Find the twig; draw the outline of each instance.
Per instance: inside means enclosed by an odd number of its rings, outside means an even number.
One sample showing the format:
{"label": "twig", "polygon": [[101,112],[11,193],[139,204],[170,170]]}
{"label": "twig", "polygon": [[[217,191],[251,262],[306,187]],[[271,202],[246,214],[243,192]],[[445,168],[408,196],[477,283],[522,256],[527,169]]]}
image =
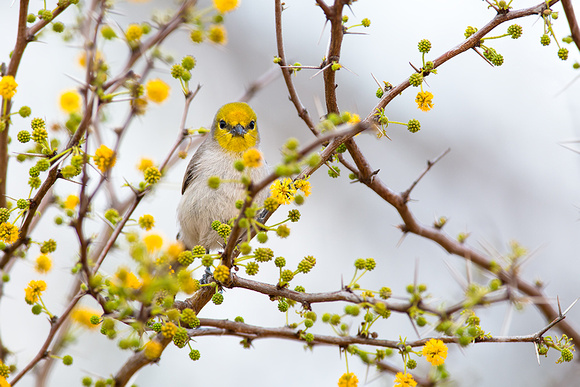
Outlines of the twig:
{"label": "twig", "polygon": [[[300,100],[292,80],[291,73],[289,69],[281,67],[283,77],[290,95],[290,99],[294,105],[299,117],[302,119],[313,134],[317,135],[318,133],[307,111]],[[281,0],[275,0],[275,14],[276,36],[276,40],[278,56],[280,59],[280,66],[286,66],[286,60],[283,41],[282,20],[282,7]]]}
{"label": "twig", "polygon": [[577,47],[580,51],[580,28],[578,24],[571,0],[562,0],[562,4],[568,23],[570,27],[572,37]]}
{"label": "twig", "polygon": [[446,155],[450,152],[451,148],[448,148],[441,154],[434,159],[432,160],[428,160],[427,162],[427,166],[423,172],[421,174],[411,185],[407,190],[402,193],[401,194],[403,200],[408,201],[411,192],[419,182],[429,171],[434,165]]}

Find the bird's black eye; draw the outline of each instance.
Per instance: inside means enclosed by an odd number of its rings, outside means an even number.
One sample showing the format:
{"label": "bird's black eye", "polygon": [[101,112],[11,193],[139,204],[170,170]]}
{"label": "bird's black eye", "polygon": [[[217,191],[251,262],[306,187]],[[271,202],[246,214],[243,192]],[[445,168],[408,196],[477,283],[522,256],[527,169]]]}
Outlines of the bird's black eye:
{"label": "bird's black eye", "polygon": [[225,129],[227,125],[225,121],[224,120],[220,120],[219,125],[219,126],[221,129]]}
{"label": "bird's black eye", "polygon": [[250,130],[253,130],[255,127],[255,121],[251,121],[248,126]]}

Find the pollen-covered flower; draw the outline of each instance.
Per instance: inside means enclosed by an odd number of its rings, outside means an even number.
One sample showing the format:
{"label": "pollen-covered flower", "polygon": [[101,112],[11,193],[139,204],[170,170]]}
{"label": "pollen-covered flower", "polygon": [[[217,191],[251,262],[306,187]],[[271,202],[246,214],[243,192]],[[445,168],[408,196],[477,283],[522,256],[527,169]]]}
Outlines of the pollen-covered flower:
{"label": "pollen-covered flower", "polygon": [[436,339],[430,339],[425,345],[422,350],[423,357],[424,355],[427,361],[433,365],[438,366],[443,364],[447,356],[448,349],[446,345],[440,340]]}
{"label": "pollen-covered flower", "polygon": [[17,90],[16,89],[18,85],[15,81],[14,77],[10,75],[5,75],[7,76],[3,76],[0,80],[0,96],[6,99],[11,99],[15,94]]}
{"label": "pollen-covered flower", "polygon": [[64,209],[67,209],[74,210],[77,205],[79,204],[79,200],[78,196],[74,195],[68,195],[66,199],[63,204]]}
{"label": "pollen-covered flower", "polygon": [[25,290],[25,301],[29,304],[33,304],[38,301],[43,292],[47,287],[45,282],[41,280],[37,281],[33,280],[29,282],[28,286]]}
{"label": "pollen-covered flower", "polygon": [[136,24],[130,24],[127,29],[125,34],[128,41],[138,41],[142,37],[143,33],[142,27]]}
{"label": "pollen-covered flower", "polygon": [[432,109],[433,108],[433,104],[432,100],[433,98],[433,94],[429,92],[424,92],[422,91],[417,94],[415,101],[417,104],[419,109],[423,111],[428,111]]}
{"label": "pollen-covered flower", "polygon": [[163,102],[169,95],[170,88],[169,85],[160,79],[154,79],[147,82],[146,87],[146,93],[148,98],[152,101],[158,104]]}
{"label": "pollen-covered flower", "polygon": [[227,42],[227,33],[225,27],[221,25],[212,25],[208,30],[208,39],[212,42],[218,44],[225,45]]}
{"label": "pollen-covered flower", "polygon": [[83,307],[79,307],[74,309],[71,313],[72,320],[84,328],[93,330],[97,328],[97,325],[93,324],[91,321],[92,316],[100,316],[102,312],[92,309]]}
{"label": "pollen-covered flower", "polygon": [[61,109],[68,113],[72,113],[80,111],[81,107],[81,97],[79,93],[75,90],[70,90],[63,92],[60,96],[59,102]]}
{"label": "pollen-covered flower", "polygon": [[50,258],[47,254],[42,254],[37,257],[35,264],[35,270],[40,273],[45,273],[49,272],[52,266],[52,262]]}
{"label": "pollen-covered flower", "polygon": [[154,165],[153,160],[152,160],[148,158],[141,158],[137,167],[138,170],[143,172],[148,168]]}
{"label": "pollen-covered flower", "polygon": [[279,204],[288,204],[294,199],[294,195],[296,192],[296,188],[290,178],[285,178],[281,180],[277,180],[271,184],[270,188],[271,196],[278,201]]}
{"label": "pollen-covered flower", "polygon": [[104,173],[115,165],[116,161],[116,157],[113,151],[109,148],[103,144],[95,152],[94,161],[96,166]]}
{"label": "pollen-covered flower", "polygon": [[395,377],[394,383],[394,387],[414,387],[418,384],[417,383],[413,378],[412,374],[406,373],[398,372]]}
{"label": "pollen-covered flower", "polygon": [[358,380],[357,376],[353,373],[344,373],[340,378],[338,382],[338,386],[341,387],[357,387],[358,385]]}
{"label": "pollen-covered flower", "polygon": [[294,183],[295,188],[303,192],[304,196],[308,197],[311,193],[311,186],[310,182],[305,179],[297,179]]}
{"label": "pollen-covered flower", "polygon": [[163,243],[163,239],[160,235],[156,234],[149,234],[144,237],[143,240],[147,249],[150,253],[158,250],[161,249]]}
{"label": "pollen-covered flower", "polygon": [[238,0],[213,0],[214,6],[218,11],[222,13],[226,13],[232,11],[239,6],[240,1]]}
{"label": "pollen-covered flower", "polygon": [[154,225],[154,217],[151,215],[147,214],[142,216],[141,216],[138,221],[139,226],[147,231],[149,231]]}
{"label": "pollen-covered flower", "polygon": [[246,167],[254,168],[259,167],[262,165],[262,156],[261,152],[254,148],[250,148],[242,155],[243,163]]}
{"label": "pollen-covered flower", "polygon": [[8,244],[12,244],[12,243],[16,242],[19,236],[19,230],[17,226],[11,223],[6,222],[0,224],[0,241],[2,241]]}
{"label": "pollen-covered flower", "polygon": [[146,358],[152,360],[158,358],[161,354],[163,349],[162,345],[158,342],[154,340],[152,340],[146,344],[144,350],[144,354]]}

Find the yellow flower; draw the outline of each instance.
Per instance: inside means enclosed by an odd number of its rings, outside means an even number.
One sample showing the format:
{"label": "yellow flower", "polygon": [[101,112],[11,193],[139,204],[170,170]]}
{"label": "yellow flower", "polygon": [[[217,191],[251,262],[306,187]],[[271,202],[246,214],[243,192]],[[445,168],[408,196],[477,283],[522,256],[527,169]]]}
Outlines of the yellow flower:
{"label": "yellow flower", "polygon": [[224,13],[230,12],[239,6],[239,0],[213,0],[214,6],[219,12]]}
{"label": "yellow flower", "polygon": [[262,154],[258,150],[254,148],[250,148],[245,152],[244,153],[242,157],[243,158],[243,162],[246,167],[254,168],[258,167],[262,165]]}
{"label": "yellow flower", "polygon": [[426,360],[434,366],[438,366],[443,364],[447,356],[448,349],[446,345],[440,340],[436,339],[430,339],[425,345],[422,350],[422,354],[426,357]]}
{"label": "yellow flower", "polygon": [[149,231],[154,225],[154,218],[152,215],[146,214],[142,216],[141,216],[138,221],[139,226],[147,231]]}
{"label": "yellow flower", "polygon": [[70,114],[76,112],[80,111],[81,107],[81,95],[75,90],[70,90],[63,92],[60,96],[60,105],[61,109]]}
{"label": "yellow flower", "polygon": [[4,377],[0,377],[0,387],[11,387],[11,386],[6,380]]}
{"label": "yellow flower", "polygon": [[145,345],[144,352],[145,357],[151,360],[158,358],[161,354],[163,349],[162,345],[158,342],[154,340],[152,340]]}
{"label": "yellow flower", "polygon": [[429,92],[425,92],[421,91],[417,95],[415,100],[418,105],[418,109],[422,110],[423,111],[428,111],[432,109],[433,108],[433,104],[432,100],[433,98],[433,94]]}
{"label": "yellow flower", "polygon": [[116,273],[115,276],[120,282],[122,286],[134,289],[138,289],[141,287],[141,283],[134,273],[130,271],[127,267],[120,267]]}
{"label": "yellow flower", "polygon": [[102,313],[97,310],[91,309],[90,308],[78,307],[73,310],[71,314],[71,319],[84,328],[95,330],[98,326],[91,323],[90,319],[94,315],[99,317]]}
{"label": "yellow flower", "polygon": [[105,145],[101,145],[95,152],[94,161],[97,167],[104,173],[115,165],[116,161],[116,157],[113,151]]}
{"label": "yellow flower", "polygon": [[357,387],[358,385],[358,380],[357,376],[353,373],[344,373],[340,378],[338,382],[338,386],[341,387]]}
{"label": "yellow flower", "polygon": [[150,100],[158,104],[162,102],[167,98],[169,94],[170,88],[165,82],[160,79],[155,79],[147,82],[146,86],[146,90],[147,96]]}
{"label": "yellow flower", "polygon": [[175,243],[170,244],[168,248],[167,249],[167,253],[171,258],[176,259],[179,254],[185,250],[185,247],[182,242],[178,241],[174,242]]}
{"label": "yellow flower", "polygon": [[149,234],[143,238],[143,241],[148,251],[151,253],[158,250],[162,247],[163,242],[163,238],[159,235],[157,234]]}
{"label": "yellow flower", "polygon": [[[99,62],[104,61],[104,57],[102,53],[99,51],[95,51],[94,64],[96,69],[96,64]],[[85,67],[86,65],[86,54],[87,53],[83,52],[79,55],[78,59],[78,63],[81,67]]]}
{"label": "yellow flower", "polygon": [[270,188],[271,196],[278,201],[279,204],[289,204],[294,198],[294,194],[296,193],[296,189],[290,178],[285,178],[282,180],[277,180],[271,184]]}
{"label": "yellow flower", "polygon": [[137,167],[138,170],[144,172],[147,168],[152,166],[154,165],[153,160],[152,160],[148,158],[141,158]]}
{"label": "yellow flower", "polygon": [[49,272],[52,266],[52,262],[50,258],[47,254],[42,254],[37,257],[35,266],[35,270],[40,273],[45,273]]}
{"label": "yellow flower", "polygon": [[213,25],[209,27],[208,32],[208,39],[214,43],[224,45],[227,43],[227,32],[225,28],[221,25]]}
{"label": "yellow flower", "polygon": [[6,99],[10,99],[15,95],[17,90],[16,89],[18,85],[15,81],[14,77],[10,75],[8,75],[1,78],[0,83],[0,96]]}
{"label": "yellow flower", "polygon": [[37,281],[31,280],[28,286],[25,290],[25,300],[28,304],[32,304],[38,301],[40,296],[41,296],[43,291],[46,290],[46,283],[41,280]]}
{"label": "yellow flower", "polygon": [[294,182],[294,184],[295,188],[302,191],[307,198],[311,193],[311,186],[310,182],[304,179],[299,179]]}
{"label": "yellow flower", "polygon": [[8,244],[12,244],[12,243],[16,242],[19,236],[19,230],[17,226],[13,224],[6,222],[0,224],[0,241],[2,241]]}
{"label": "yellow flower", "polygon": [[351,114],[351,116],[349,120],[347,122],[351,124],[355,124],[361,121],[360,116],[357,114]]}
{"label": "yellow flower", "polygon": [[414,387],[418,384],[417,383],[413,378],[411,374],[398,372],[396,375],[394,382],[394,387]]}
{"label": "yellow flower", "polygon": [[139,41],[142,36],[143,32],[142,27],[136,24],[130,24],[127,29],[126,33],[126,37],[128,41]]}
{"label": "yellow flower", "polygon": [[74,210],[77,205],[79,204],[79,200],[78,196],[74,195],[69,195],[66,199],[63,205],[65,209],[67,209]]}

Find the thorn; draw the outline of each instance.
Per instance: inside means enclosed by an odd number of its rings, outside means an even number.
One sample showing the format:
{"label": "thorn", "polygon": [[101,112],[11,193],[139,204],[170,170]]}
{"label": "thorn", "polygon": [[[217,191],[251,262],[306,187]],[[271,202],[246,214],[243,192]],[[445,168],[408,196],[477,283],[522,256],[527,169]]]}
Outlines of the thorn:
{"label": "thorn", "polygon": [[573,301],[573,302],[562,314],[564,317],[570,309],[580,300],[580,298],[577,298],[577,299]]}

